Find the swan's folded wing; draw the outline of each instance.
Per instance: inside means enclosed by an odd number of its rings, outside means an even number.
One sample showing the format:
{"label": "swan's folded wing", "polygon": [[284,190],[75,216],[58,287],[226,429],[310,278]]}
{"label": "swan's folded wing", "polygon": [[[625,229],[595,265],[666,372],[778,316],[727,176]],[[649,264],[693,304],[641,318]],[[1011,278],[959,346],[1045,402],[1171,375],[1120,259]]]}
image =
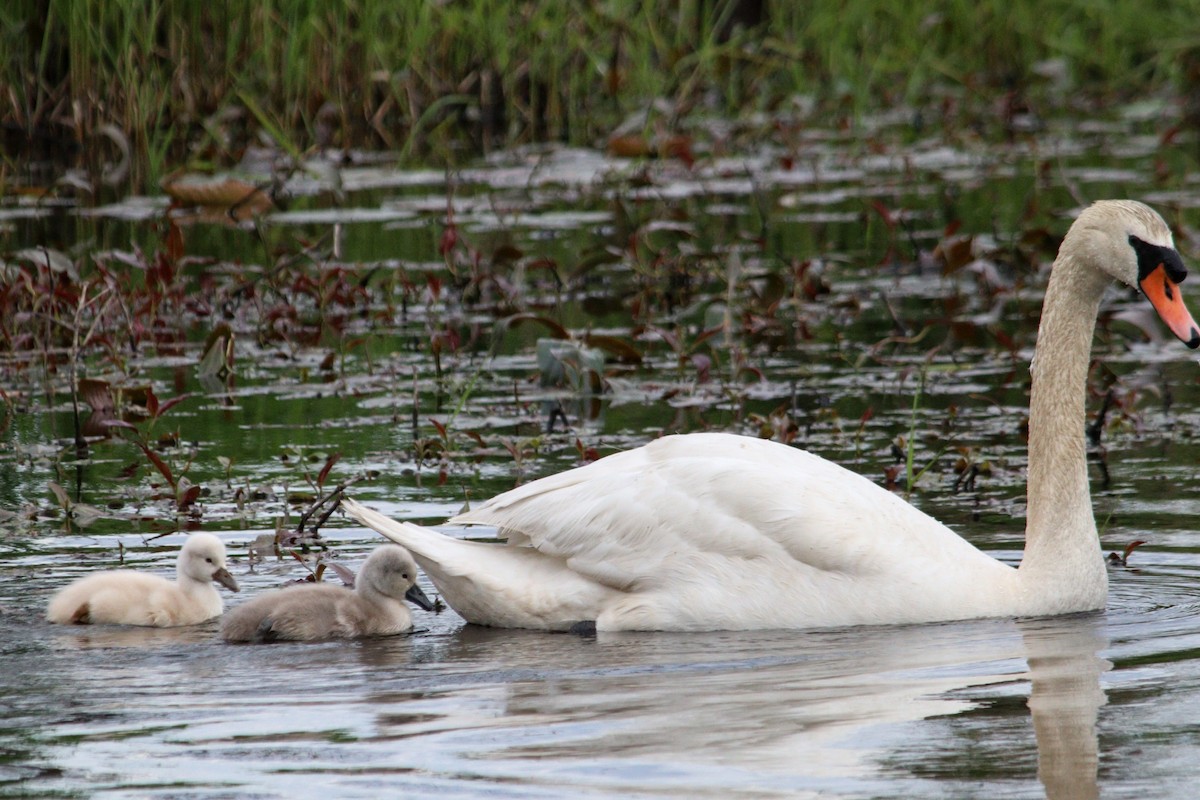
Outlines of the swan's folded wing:
{"label": "swan's folded wing", "polygon": [[755,439],[718,434],[695,434],[661,439],[642,448],[613,455],[595,463],[521,486],[453,519],[457,523],[492,525],[509,533],[510,541],[567,559],[569,567],[615,588],[644,588],[696,563],[696,557],[773,560],[849,574],[898,569],[911,562],[930,569],[932,558],[963,559],[983,556],[952,531],[867,479],[802,450]]}

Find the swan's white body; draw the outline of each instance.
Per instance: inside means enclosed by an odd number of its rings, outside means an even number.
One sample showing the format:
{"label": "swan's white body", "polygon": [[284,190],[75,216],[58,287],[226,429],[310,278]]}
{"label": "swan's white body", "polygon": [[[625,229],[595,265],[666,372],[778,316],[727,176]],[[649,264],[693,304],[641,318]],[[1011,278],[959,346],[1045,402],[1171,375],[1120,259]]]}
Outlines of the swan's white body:
{"label": "swan's white body", "polygon": [[428,609],[432,606],[416,586],[417,566],[408,552],[394,545],[385,545],[376,549],[365,562],[355,583],[355,589],[327,584],[299,584],[263,593],[231,610],[222,620],[220,635],[228,641],[270,642],[280,640],[315,640],[393,635],[409,631],[413,626],[412,616],[404,602],[406,597]]}
{"label": "swan's white body", "polygon": [[213,585],[214,580],[237,592],[237,583],[227,569],[224,544],[212,534],[196,533],[189,536],[177,558],[176,580],[172,581],[159,576],[127,570],[101,572],[77,580],[58,592],[48,604],[47,620],[61,624],[117,624],[160,627],[171,627],[197,624],[221,615],[223,608],[222,597]]}
{"label": "swan's white body", "polygon": [[348,499],[342,504],[353,517],[410,550],[450,605],[470,622],[492,626],[557,629],[592,620],[599,630],[659,629],[664,630],[789,628],[921,622],[994,616],[1052,615],[1104,608],[1108,581],[1090,504],[1084,442],[1086,374],[1093,328],[1103,292],[1114,278],[1143,289],[1175,333],[1195,348],[1200,336],[1174,285],[1184,274],[1167,226],[1151,208],[1129,201],[1104,201],[1084,211],[1065,238],[1048,285],[1032,374],[1026,551],[1019,569],[1007,566],[978,550],[945,526],[868,480],[815,455],[780,444],[725,433],[672,436],[506,492],[451,521],[499,527],[507,544],[474,543],[385,517]]}

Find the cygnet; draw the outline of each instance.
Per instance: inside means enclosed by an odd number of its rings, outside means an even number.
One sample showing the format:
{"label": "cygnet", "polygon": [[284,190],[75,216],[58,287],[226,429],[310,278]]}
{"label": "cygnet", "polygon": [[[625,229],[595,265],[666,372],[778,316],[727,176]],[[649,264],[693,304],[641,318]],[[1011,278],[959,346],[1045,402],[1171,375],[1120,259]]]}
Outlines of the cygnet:
{"label": "cygnet", "polygon": [[394,635],[410,630],[413,625],[411,614],[403,600],[408,600],[425,610],[434,610],[434,605],[417,585],[418,568],[408,551],[396,545],[385,545],[376,549],[364,563],[352,589],[323,583],[305,583],[268,591],[233,609],[222,619],[221,636],[228,641],[266,643],[283,640],[311,641],[327,639]]}
{"label": "cygnet", "polygon": [[226,554],[223,542],[212,534],[194,533],[189,536],[177,559],[177,576],[174,582],[160,576],[128,570],[100,572],[77,580],[61,590],[50,600],[46,619],[57,624],[118,624],[163,627],[192,625],[220,616],[223,610],[223,599],[212,583],[217,582],[234,592],[238,591],[237,583],[226,567]]}

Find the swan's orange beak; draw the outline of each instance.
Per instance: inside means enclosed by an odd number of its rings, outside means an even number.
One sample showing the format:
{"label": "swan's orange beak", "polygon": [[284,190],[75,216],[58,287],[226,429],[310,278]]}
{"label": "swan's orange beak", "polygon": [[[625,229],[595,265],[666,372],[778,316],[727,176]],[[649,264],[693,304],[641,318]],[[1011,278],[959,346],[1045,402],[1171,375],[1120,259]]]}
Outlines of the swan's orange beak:
{"label": "swan's orange beak", "polygon": [[1200,328],[1194,320],[1184,301],[1178,284],[1170,278],[1165,264],[1161,263],[1138,281],[1140,287],[1160,317],[1174,334],[1190,348],[1196,349],[1200,345]]}

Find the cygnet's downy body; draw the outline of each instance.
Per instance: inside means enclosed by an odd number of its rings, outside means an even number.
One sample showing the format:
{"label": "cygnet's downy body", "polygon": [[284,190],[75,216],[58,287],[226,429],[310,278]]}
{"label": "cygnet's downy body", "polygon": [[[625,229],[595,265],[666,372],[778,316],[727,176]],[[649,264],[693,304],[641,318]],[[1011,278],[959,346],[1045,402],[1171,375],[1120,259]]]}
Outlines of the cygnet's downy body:
{"label": "cygnet's downy body", "polygon": [[385,545],[376,549],[363,565],[352,589],[328,584],[303,583],[266,592],[231,610],[222,621],[221,636],[228,641],[266,643],[284,640],[309,641],[394,635],[411,630],[413,624],[410,611],[405,604],[405,599],[426,610],[433,610],[434,605],[416,584],[418,574],[417,565],[406,550],[396,545]]}
{"label": "cygnet's downy body", "polygon": [[46,619],[57,624],[116,624],[161,627],[187,626],[205,621],[222,615],[223,601],[213,582],[236,592],[239,586],[226,567],[225,547],[220,539],[210,534],[196,533],[190,535],[179,554],[175,580],[131,570],[119,570],[96,573],[77,580],[61,590],[50,600]]}

